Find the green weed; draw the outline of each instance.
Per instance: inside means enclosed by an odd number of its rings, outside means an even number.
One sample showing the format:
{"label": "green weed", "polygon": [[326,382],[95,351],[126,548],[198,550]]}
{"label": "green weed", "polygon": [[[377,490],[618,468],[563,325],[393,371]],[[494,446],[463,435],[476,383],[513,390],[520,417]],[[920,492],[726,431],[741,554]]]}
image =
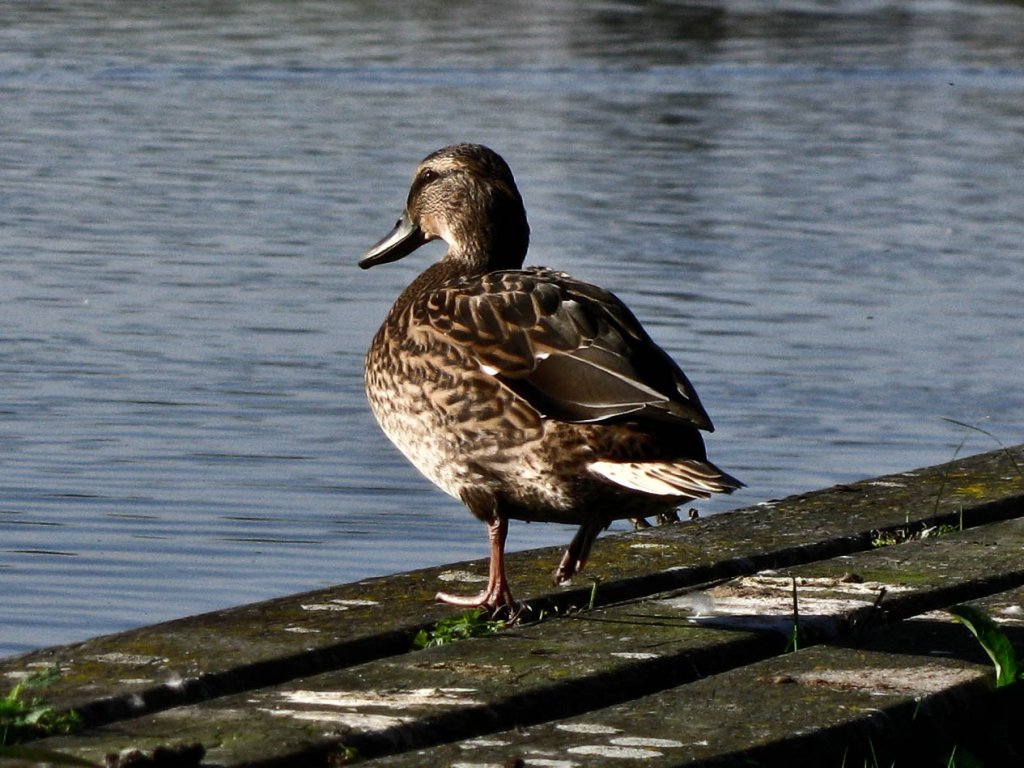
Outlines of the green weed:
{"label": "green weed", "polygon": [[996,686],[1001,687],[1012,684],[1024,678],[1024,670],[1016,655],[1015,650],[1004,630],[990,617],[985,612],[967,605],[957,605],[947,609],[955,620],[963,624],[974,635],[994,664],[996,675]]}
{"label": "green weed", "polygon": [[874,531],[872,534],[871,547],[878,548],[897,545],[900,541],[895,534],[888,531]]}
{"label": "green weed", "polygon": [[0,698],[0,745],[9,746],[33,739],[53,735],[73,732],[81,726],[81,719],[75,712],[59,713],[38,697],[27,698],[24,694],[27,689],[43,686],[53,681],[60,673],[56,667],[29,675],[15,686],[5,697]]}
{"label": "green weed", "polygon": [[432,630],[421,629],[413,639],[414,648],[421,649],[433,647],[471,638],[494,634],[506,628],[506,621],[484,618],[484,612],[478,608],[466,612],[462,616],[443,619],[436,624]]}
{"label": "green weed", "polygon": [[892,529],[878,530],[871,531],[871,547],[876,548],[886,547],[955,532],[963,530],[963,515],[961,506],[961,511],[959,525],[949,524],[941,524],[933,526],[923,527],[919,525],[907,525]]}
{"label": "green weed", "polygon": [[800,618],[798,602],[797,581],[793,576],[791,588],[792,592],[793,620],[791,633],[783,653],[795,652],[800,649],[801,634],[800,627]]}

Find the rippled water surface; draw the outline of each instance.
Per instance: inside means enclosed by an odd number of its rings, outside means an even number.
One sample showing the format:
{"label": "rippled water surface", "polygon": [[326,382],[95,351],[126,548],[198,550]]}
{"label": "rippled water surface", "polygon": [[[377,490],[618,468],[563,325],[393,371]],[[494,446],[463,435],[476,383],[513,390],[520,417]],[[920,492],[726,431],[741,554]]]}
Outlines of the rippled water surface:
{"label": "rippled water surface", "polygon": [[[703,505],[706,514],[857,478],[944,461],[997,446],[990,438],[944,419],[980,426],[1008,444],[1024,440],[1024,223],[1024,6],[992,2],[659,3],[521,2],[492,7],[485,19],[461,3],[55,3],[11,1],[0,6],[0,607],[0,655],[342,581],[486,554],[483,526],[416,475],[376,429],[362,396],[361,361],[370,338],[397,292],[440,251],[432,245],[406,261],[363,274],[354,261],[394,223],[416,161],[457,139],[487,142],[510,160],[525,197],[534,232],[530,261],[563,268],[619,292],[687,371],[719,428],[708,440],[713,459],[749,483],[744,492]],[[512,548],[566,543],[572,532],[558,526],[519,524],[511,529]]]}

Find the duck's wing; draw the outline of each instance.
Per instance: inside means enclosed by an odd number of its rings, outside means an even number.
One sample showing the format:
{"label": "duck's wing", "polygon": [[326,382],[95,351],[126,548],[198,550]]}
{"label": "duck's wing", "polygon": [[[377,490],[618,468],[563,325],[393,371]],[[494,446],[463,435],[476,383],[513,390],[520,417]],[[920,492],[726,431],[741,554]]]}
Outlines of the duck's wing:
{"label": "duck's wing", "polygon": [[447,340],[463,349],[488,374],[496,377],[545,416],[571,422],[595,422],[612,419],[649,419],[678,423],[710,431],[714,428],[687,377],[665,352],[653,342],[629,309],[612,293],[550,269],[533,269],[497,272],[444,286],[432,292],[414,313],[414,323],[443,334]]}

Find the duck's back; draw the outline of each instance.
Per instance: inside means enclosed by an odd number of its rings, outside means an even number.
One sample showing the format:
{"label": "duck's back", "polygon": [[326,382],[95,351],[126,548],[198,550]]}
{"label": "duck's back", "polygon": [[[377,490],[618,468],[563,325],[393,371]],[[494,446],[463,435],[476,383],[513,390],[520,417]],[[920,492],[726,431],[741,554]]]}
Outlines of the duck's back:
{"label": "duck's back", "polygon": [[[371,405],[385,432],[419,470],[451,495],[464,499],[467,488],[487,488],[523,519],[577,522],[600,507],[604,517],[632,517],[727,487],[732,479],[707,463],[699,430],[713,427],[684,373],[651,339],[624,303],[605,290],[544,267],[494,272],[474,277],[448,276],[429,270],[400,297],[373,342],[367,358],[366,383]],[[661,476],[672,464],[691,468],[682,473],[704,475],[697,483],[644,480],[643,462],[658,464]]]}

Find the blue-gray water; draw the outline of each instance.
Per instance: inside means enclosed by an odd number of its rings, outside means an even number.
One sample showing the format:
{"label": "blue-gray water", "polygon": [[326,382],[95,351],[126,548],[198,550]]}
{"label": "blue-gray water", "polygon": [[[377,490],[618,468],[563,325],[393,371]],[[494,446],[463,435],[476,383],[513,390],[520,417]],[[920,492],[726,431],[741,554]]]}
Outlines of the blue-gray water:
{"label": "blue-gray water", "polygon": [[[530,261],[563,268],[619,292],[689,373],[719,429],[708,441],[712,459],[750,484],[744,492],[701,506],[708,513],[854,479],[943,461],[998,445],[944,418],[985,428],[1007,444],[1024,440],[1024,172],[1024,6],[991,2],[742,2],[721,4],[524,2],[488,5],[442,2],[49,3],[11,0],[0,6],[0,585],[0,655],[248,601],[486,553],[483,527],[415,474],[375,428],[362,395],[361,361],[370,337],[398,291],[440,251],[432,246],[403,262],[363,273],[354,262],[397,218],[415,162],[435,148],[461,139],[488,143],[510,160],[534,227]],[[512,548],[566,543],[571,532],[557,526],[513,525]]]}

